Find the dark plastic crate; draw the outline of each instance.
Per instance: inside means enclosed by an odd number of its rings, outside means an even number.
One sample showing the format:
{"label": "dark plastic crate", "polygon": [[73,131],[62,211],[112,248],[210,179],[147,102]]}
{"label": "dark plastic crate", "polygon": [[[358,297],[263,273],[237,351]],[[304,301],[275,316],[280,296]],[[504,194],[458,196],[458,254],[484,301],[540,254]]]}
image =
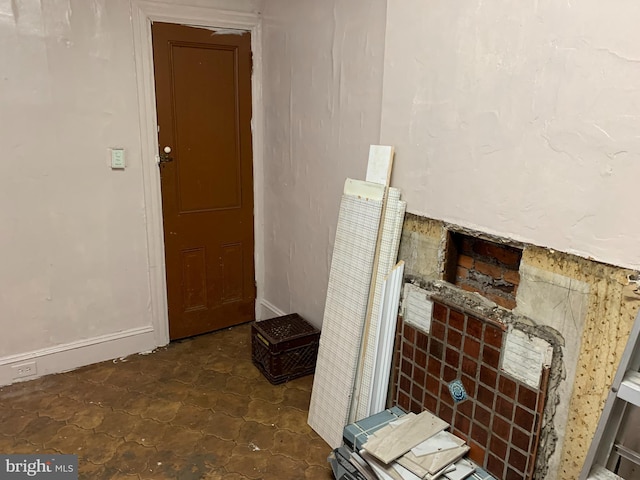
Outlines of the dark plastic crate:
{"label": "dark plastic crate", "polygon": [[313,373],[315,369],[320,332],[297,314],[293,314],[252,323],[252,360],[254,364],[272,384],[278,384]]}

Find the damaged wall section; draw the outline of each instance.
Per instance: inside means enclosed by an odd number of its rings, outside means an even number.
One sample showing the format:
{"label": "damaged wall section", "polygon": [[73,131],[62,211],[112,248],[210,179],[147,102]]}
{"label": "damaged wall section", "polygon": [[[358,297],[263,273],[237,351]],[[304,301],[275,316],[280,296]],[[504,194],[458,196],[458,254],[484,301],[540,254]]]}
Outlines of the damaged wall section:
{"label": "damaged wall section", "polygon": [[519,270],[520,280],[516,295],[517,307],[511,312],[476,294],[465,292],[443,281],[446,271],[445,251],[449,232],[456,231],[501,243],[513,244],[507,240],[449,225],[443,222],[407,213],[398,257],[406,262],[406,278],[415,283],[431,286],[439,285],[456,298],[457,303],[480,309],[480,313],[503,323],[517,325],[520,330],[543,338],[551,333],[560,345],[554,355],[562,363],[551,371],[544,423],[552,422],[553,428],[541,437],[537,477],[542,473],[540,459],[549,459],[543,467],[548,478],[572,480],[577,477],[594,433],[606,397],[630,331],[640,299],[628,283],[629,270],[596,262],[565,253],[523,244],[523,254]]}

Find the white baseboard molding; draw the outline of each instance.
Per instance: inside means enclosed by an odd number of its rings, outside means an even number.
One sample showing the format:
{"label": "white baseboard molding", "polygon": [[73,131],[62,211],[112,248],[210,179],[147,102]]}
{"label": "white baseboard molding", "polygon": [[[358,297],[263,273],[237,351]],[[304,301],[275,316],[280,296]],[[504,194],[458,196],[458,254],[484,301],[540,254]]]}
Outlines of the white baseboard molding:
{"label": "white baseboard molding", "polygon": [[[150,351],[157,347],[152,326],[145,326],[124,331],[100,336],[15,355],[0,357],[0,386],[7,385],[17,382],[31,380],[48,374],[59,373],[71,370],[87,365],[142,352]],[[18,368],[23,365],[28,371],[28,376],[16,378]]]}
{"label": "white baseboard molding", "polygon": [[263,320],[283,316],[288,314],[277,307],[267,300],[263,299],[259,301],[262,308],[262,313],[260,316],[259,320]]}

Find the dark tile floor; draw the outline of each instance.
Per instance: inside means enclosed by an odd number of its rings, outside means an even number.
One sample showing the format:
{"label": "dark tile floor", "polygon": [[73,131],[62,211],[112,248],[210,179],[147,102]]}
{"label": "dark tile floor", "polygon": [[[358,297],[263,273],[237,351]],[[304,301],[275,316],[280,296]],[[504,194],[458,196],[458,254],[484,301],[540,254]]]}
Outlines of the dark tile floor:
{"label": "dark tile floor", "polygon": [[332,479],[331,472],[326,459],[331,449],[306,424],[312,380],[311,375],[277,386],[271,385],[251,363],[250,325],[241,326],[171,344],[147,355],[134,355],[121,360],[93,365],[73,371],[0,388],[0,453],[55,453],[78,454],[80,478],[85,479],[280,479]]}

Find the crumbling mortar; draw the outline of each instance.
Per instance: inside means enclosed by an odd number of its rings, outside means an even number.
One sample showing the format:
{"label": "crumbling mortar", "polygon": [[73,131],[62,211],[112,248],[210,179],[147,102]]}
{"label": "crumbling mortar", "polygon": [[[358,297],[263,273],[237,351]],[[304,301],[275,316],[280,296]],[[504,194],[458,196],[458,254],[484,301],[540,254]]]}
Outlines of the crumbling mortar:
{"label": "crumbling mortar", "polygon": [[533,480],[544,480],[549,472],[549,461],[556,449],[559,437],[555,427],[554,420],[557,408],[560,402],[560,397],[558,391],[561,383],[566,377],[562,348],[566,345],[561,333],[549,326],[537,324],[534,320],[498,306],[478,294],[466,292],[446,282],[438,280],[434,281],[411,275],[406,275],[405,281],[413,284],[431,293],[433,297],[467,311],[473,315],[481,317],[504,326],[511,326],[529,335],[543,339],[551,345],[553,352],[550,368],[546,400],[543,416],[535,468],[533,475]]}

